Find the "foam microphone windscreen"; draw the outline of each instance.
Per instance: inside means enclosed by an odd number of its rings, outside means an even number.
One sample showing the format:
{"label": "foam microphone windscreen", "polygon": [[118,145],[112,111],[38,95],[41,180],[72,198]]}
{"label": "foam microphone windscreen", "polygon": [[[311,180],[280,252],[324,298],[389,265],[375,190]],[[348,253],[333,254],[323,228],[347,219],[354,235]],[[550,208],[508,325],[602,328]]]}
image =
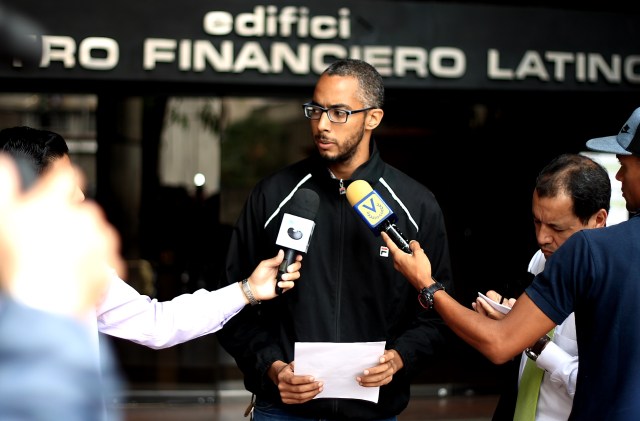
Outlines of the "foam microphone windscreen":
{"label": "foam microphone windscreen", "polygon": [[367,181],[361,180],[355,180],[347,187],[346,193],[347,199],[352,206],[354,206],[366,196],[373,191],[372,187]]}
{"label": "foam microphone windscreen", "polygon": [[290,214],[295,215],[308,220],[314,220],[318,211],[319,203],[319,196],[315,191],[305,188],[301,188],[295,192],[291,200],[284,205],[283,211]]}

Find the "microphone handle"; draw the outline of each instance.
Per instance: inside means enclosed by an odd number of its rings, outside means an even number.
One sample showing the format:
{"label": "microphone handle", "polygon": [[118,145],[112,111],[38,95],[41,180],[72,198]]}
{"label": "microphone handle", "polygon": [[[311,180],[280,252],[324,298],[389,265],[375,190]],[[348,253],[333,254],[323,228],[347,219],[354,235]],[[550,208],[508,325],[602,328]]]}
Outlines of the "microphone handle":
{"label": "microphone handle", "polygon": [[408,241],[404,238],[403,234],[399,231],[395,225],[387,220],[384,224],[383,229],[390,237],[398,247],[406,253],[412,254]]}
{"label": "microphone handle", "polygon": [[285,255],[283,260],[279,267],[276,280],[275,293],[278,295],[282,294],[283,290],[276,283],[282,280],[282,275],[287,273],[287,267],[295,262],[296,256],[296,252],[294,249],[290,249],[286,248],[285,251]]}
{"label": "microphone handle", "polygon": [[37,171],[35,165],[32,161],[22,155],[18,155],[14,157],[16,164],[18,168],[18,172],[20,179],[20,183],[21,191],[24,192],[30,189],[33,184],[35,184],[37,177]]}

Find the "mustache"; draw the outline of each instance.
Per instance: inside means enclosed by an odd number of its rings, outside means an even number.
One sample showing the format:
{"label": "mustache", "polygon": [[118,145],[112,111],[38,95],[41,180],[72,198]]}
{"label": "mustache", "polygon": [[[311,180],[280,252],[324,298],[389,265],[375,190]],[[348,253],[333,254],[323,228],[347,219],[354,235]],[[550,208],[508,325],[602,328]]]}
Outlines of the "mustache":
{"label": "mustache", "polygon": [[326,143],[336,143],[334,139],[327,136],[323,134],[318,134],[314,136],[314,139],[319,142]]}

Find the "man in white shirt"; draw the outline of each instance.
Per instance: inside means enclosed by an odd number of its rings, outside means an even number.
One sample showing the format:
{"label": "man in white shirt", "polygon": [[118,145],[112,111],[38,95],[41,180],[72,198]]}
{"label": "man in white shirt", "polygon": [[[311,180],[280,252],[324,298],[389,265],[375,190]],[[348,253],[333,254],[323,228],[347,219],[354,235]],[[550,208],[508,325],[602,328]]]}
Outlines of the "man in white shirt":
{"label": "man in white shirt", "polygon": [[[105,295],[96,308],[95,317],[90,317],[88,323],[94,325],[96,346],[99,332],[125,339],[156,349],[166,348],[218,331],[232,317],[248,304],[253,304],[276,297],[275,288],[278,269],[285,256],[282,249],[276,256],[262,261],[246,279],[214,291],[199,290],[192,294],[183,294],[169,301],[162,302],[140,294],[112,271]],[[12,155],[18,153],[31,160],[40,176],[51,170],[71,166],[68,147],[63,137],[54,132],[22,126],[0,130],[0,150]],[[301,256],[297,256],[297,260],[287,268],[278,285],[285,292],[294,287],[294,281],[300,278]],[[84,200],[84,195],[78,185],[72,194],[76,200]]]}
{"label": "man in white shirt", "polygon": [[[584,155],[565,154],[554,158],[538,175],[533,195],[532,208],[537,241],[540,248],[529,262],[528,271],[534,275],[543,271],[546,261],[571,235],[579,230],[604,227],[608,215],[611,193],[611,185],[609,177],[605,169]],[[552,421],[567,420],[571,410],[576,383],[578,368],[578,353],[576,337],[575,318],[573,312],[562,324],[557,326],[551,340],[547,342],[546,338],[542,338],[535,353],[522,353],[518,379],[521,378],[528,356],[534,357],[536,366],[545,371],[540,387],[536,412],[536,421]],[[494,421],[514,419],[516,393],[507,393],[502,395],[493,417]],[[494,311],[484,300],[478,299],[473,305],[475,310],[496,319],[501,318],[502,314]],[[510,307],[514,304],[515,299],[506,299],[493,290],[485,294],[490,298]],[[523,399],[522,395],[518,395],[518,400]]]}

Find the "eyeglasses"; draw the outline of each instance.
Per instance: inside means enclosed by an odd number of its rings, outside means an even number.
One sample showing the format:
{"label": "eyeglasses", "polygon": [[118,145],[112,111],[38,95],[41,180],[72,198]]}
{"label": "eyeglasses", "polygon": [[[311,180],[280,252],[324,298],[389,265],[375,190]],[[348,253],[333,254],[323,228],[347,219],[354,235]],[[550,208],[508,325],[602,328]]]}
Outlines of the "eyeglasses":
{"label": "eyeglasses", "polygon": [[348,110],[336,108],[324,108],[320,106],[308,103],[302,105],[303,110],[306,117],[312,120],[318,120],[321,118],[322,114],[326,112],[330,121],[334,123],[346,123],[350,115],[374,109],[376,107],[371,107],[355,110]]}

